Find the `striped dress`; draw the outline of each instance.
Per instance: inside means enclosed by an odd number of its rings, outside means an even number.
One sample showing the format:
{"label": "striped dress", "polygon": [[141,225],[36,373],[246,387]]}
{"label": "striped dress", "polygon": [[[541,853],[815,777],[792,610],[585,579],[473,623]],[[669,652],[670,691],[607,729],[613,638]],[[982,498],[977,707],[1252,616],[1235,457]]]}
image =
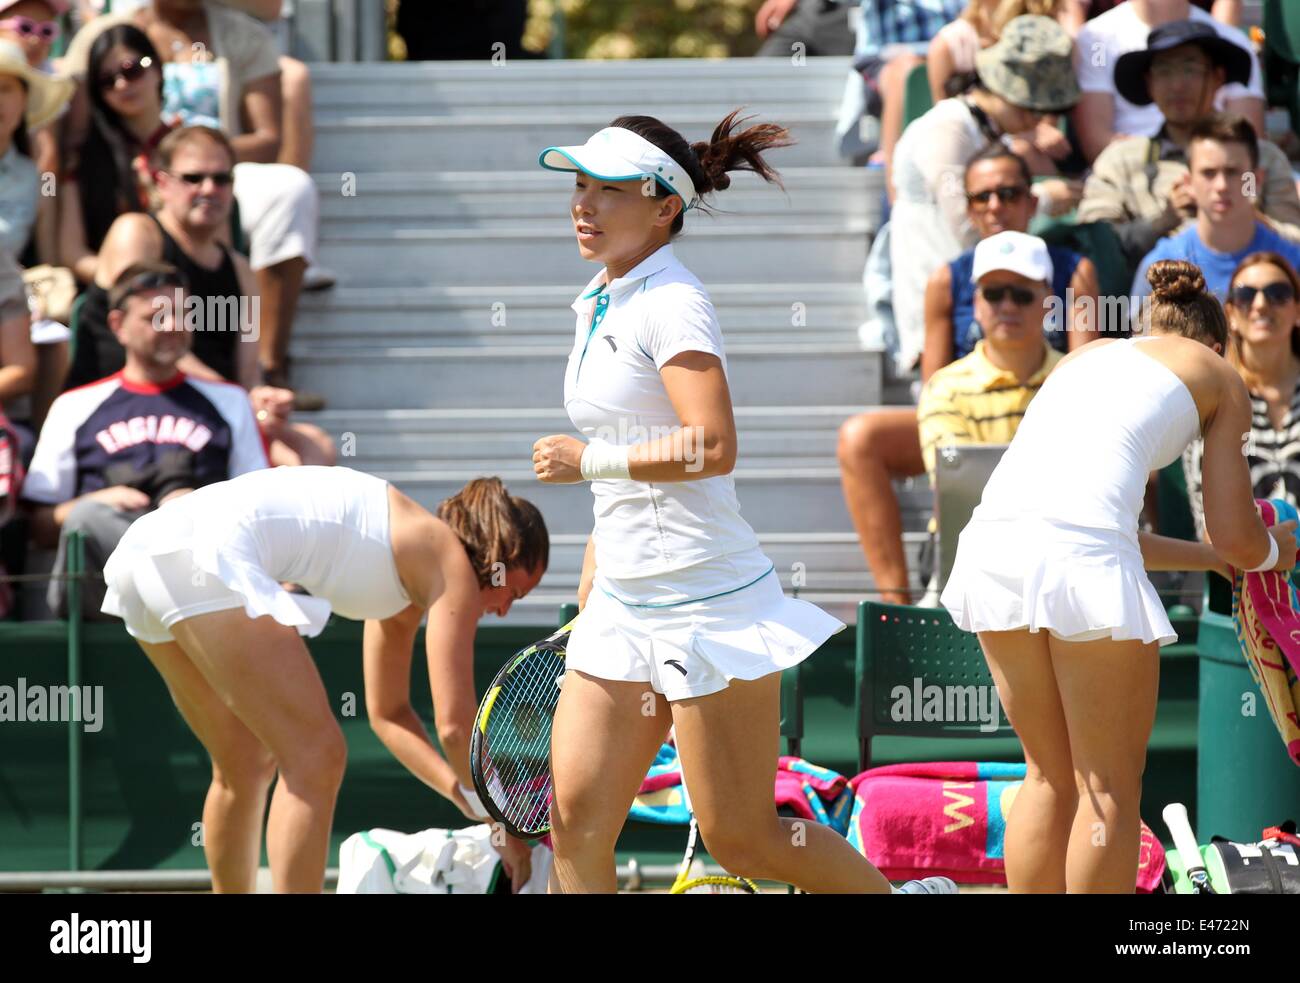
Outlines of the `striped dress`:
{"label": "striped dress", "polygon": [[[1281,426],[1275,428],[1270,418],[1267,401],[1251,392],[1252,426],[1250,438],[1245,447],[1255,499],[1281,499],[1293,506],[1300,505],[1300,384],[1299,382]],[[1197,439],[1185,452],[1183,462],[1190,504],[1198,535],[1203,538],[1205,533],[1203,504],[1202,471],[1203,443]]]}

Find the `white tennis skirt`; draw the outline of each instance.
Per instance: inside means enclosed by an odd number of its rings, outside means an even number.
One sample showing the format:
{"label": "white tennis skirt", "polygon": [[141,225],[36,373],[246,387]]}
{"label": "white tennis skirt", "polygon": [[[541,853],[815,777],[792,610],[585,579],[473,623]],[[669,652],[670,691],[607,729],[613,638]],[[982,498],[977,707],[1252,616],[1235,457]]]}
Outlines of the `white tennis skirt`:
{"label": "white tennis skirt", "polygon": [[959,627],[967,631],[1045,630],[1065,641],[1084,641],[1105,638],[1169,644],[1178,639],[1158,595],[1148,579],[1136,538],[1121,531],[1069,525],[1036,517],[1005,520],[973,519],[961,533],[954,565],[940,599]]}
{"label": "white tennis skirt", "polygon": [[156,644],[173,641],[172,626],[181,620],[221,610],[242,608],[252,620],[267,615],[307,637],[319,635],[330,618],[331,604],[322,598],[288,592],[260,566],[255,535],[245,525],[233,522],[205,521],[191,509],[179,507],[198,491],[135,520],[105,564],[106,593],[100,611],[122,618],[129,634],[141,641]]}
{"label": "white tennis skirt", "polygon": [[728,594],[669,607],[639,607],[626,604],[601,589],[599,576],[571,633],[567,646],[566,667],[603,679],[646,683],[670,701],[706,696],[725,689],[733,679],[754,680],[799,664],[846,625],[809,602],[786,597],[774,570],[748,586]]}

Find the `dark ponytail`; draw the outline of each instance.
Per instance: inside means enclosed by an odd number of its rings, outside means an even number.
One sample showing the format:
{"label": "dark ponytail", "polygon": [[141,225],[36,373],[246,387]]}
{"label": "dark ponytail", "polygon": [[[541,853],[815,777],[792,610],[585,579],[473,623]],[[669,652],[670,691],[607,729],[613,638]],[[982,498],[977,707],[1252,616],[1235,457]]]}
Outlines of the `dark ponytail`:
{"label": "dark ponytail", "polygon": [[528,571],[547,569],[549,562],[549,536],[539,509],[525,499],[509,495],[499,477],[474,478],[459,492],[440,503],[435,514],[448,524],[461,541],[474,568],[480,587],[500,586],[492,583],[495,564],[501,563],[506,571],[519,566]]}
{"label": "dark ponytail", "polygon": [[[765,151],[794,145],[788,130],[776,124],[762,123],[750,126],[737,133],[735,129],[752,117],[739,119],[740,108],[727,115],[715,128],[709,140],[691,144],[677,131],[655,118],[647,116],[623,116],[612,121],[611,126],[631,130],[668,154],[687,172],[701,200],[696,207],[708,212],[710,208],[701,201],[705,195],[728,189],[731,180],[727,172],[746,171],[757,174],[765,181],[783,187],[778,172],[762,157]],[[670,231],[676,235],[682,230],[684,214],[679,212]],[[656,198],[671,193],[657,186]]]}

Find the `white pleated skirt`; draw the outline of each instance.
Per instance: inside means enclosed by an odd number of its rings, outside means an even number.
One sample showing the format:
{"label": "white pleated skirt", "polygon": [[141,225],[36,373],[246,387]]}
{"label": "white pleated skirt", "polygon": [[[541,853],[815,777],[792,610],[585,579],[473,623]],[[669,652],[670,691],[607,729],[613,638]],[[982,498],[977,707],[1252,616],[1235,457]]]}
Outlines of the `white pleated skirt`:
{"label": "white pleated skirt", "polygon": [[1178,640],[1159,597],[1147,576],[1136,537],[1120,531],[1070,525],[1036,517],[1009,519],[973,519],[961,533],[954,565],[940,599],[959,627],[967,631],[1045,630],[1067,642],[1106,638],[1170,644]]}
{"label": "white pleated skirt", "polygon": [[566,667],[603,679],[646,683],[670,701],[705,696],[725,689],[732,680],[754,680],[799,664],[846,625],[810,602],[787,597],[774,570],[748,586],[725,595],[669,607],[635,607],[624,603],[600,588],[599,576],[571,633],[567,646]]}

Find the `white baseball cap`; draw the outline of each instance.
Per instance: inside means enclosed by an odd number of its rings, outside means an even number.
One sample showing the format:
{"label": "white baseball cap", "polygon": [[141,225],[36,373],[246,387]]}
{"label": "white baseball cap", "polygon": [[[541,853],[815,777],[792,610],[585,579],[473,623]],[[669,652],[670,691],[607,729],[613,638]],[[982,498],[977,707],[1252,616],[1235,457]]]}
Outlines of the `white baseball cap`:
{"label": "white baseball cap", "polygon": [[1030,279],[1050,284],[1053,276],[1054,269],[1046,244],[1041,238],[1017,231],[1003,231],[981,241],[975,246],[971,281],[977,283],[985,274],[995,271],[1009,271]]}
{"label": "white baseball cap", "polygon": [[667,191],[678,193],[688,209],[697,203],[698,197],[692,181],[683,167],[659,147],[632,131],[621,127],[607,127],[595,133],[585,144],[578,146],[548,147],[538,156],[541,167],[558,171],[580,171],[600,180],[620,181],[651,175]]}

